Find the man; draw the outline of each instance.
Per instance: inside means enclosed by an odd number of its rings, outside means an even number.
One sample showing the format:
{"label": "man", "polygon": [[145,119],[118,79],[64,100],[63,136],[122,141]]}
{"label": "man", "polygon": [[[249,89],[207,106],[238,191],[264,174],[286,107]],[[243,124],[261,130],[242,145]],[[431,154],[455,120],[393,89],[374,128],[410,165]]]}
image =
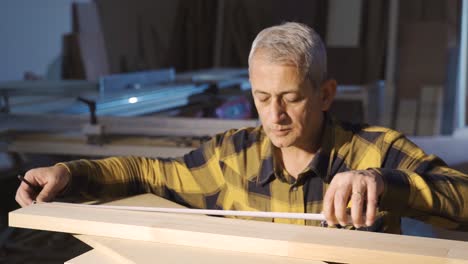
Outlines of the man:
{"label": "man", "polygon": [[[261,127],[232,130],[215,136],[201,147],[178,159],[157,159],[134,157],[74,161],[28,171],[25,176],[30,182],[45,187],[36,198],[31,188],[22,182],[15,198],[24,207],[35,199],[40,202],[50,201],[59,193],[72,194],[81,193],[95,196],[128,195],[143,192],[150,192],[195,208],[312,213],[324,212],[329,226],[346,226],[349,219],[355,228],[370,227],[376,231],[400,233],[400,217],[408,216],[456,229],[466,228],[468,218],[468,176],[447,167],[438,157],[427,155],[398,132],[379,127],[339,124],[327,114],[336,92],[336,80],[326,79],[326,51],[321,39],[311,28],[299,23],[287,23],[262,30],[254,40],[249,57],[249,69],[253,97],[262,123]],[[269,221],[300,224],[319,225],[316,221],[284,219],[269,219]]]}

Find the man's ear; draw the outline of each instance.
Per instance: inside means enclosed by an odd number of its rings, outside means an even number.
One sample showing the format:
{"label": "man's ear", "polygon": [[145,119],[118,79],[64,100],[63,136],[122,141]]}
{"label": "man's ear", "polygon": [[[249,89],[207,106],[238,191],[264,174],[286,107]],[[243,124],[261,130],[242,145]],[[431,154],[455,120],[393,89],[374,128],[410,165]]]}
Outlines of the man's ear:
{"label": "man's ear", "polygon": [[330,108],[332,104],[336,94],[337,84],[336,80],[332,79],[330,79],[321,84],[320,90],[321,108],[322,111],[328,111]]}

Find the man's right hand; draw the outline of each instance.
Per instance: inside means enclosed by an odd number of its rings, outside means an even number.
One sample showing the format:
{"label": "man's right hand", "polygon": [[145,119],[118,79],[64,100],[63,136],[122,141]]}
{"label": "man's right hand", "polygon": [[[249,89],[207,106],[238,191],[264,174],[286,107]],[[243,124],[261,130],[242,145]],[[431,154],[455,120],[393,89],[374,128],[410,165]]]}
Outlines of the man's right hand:
{"label": "man's right hand", "polygon": [[42,187],[42,191],[38,194],[29,186],[24,182],[21,183],[17,191],[15,199],[22,207],[29,205],[35,200],[38,202],[45,202],[53,200],[56,196],[62,192],[69,182],[72,177],[66,167],[62,165],[55,165],[57,166],[37,168],[29,170],[23,177],[33,185]]}

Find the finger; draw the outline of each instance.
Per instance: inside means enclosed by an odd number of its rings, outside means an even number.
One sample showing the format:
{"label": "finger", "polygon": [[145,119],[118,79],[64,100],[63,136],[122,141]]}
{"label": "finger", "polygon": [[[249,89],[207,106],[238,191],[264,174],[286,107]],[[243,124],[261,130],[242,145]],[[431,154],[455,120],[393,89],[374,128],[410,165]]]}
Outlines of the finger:
{"label": "finger", "polygon": [[366,208],[367,206],[366,213],[366,226],[370,226],[374,223],[376,215],[377,205],[378,194],[377,193],[377,187],[374,181],[373,181],[367,184],[367,201]]}
{"label": "finger", "polygon": [[32,202],[35,197],[36,196],[34,192],[27,184],[23,183],[21,183],[17,191],[17,197],[20,198],[22,203],[19,204],[22,206],[26,206],[32,203]]}
{"label": "finger", "polygon": [[35,189],[33,189],[27,184],[23,182],[22,182],[19,187],[19,190],[31,197],[33,198],[34,197],[37,195],[34,190]]}
{"label": "finger", "polygon": [[323,213],[326,219],[328,225],[331,226],[335,225],[337,222],[334,212],[334,204],[335,188],[331,186],[327,189],[323,202]]}
{"label": "finger", "polygon": [[47,182],[47,181],[42,173],[40,173],[40,169],[36,169],[38,170],[32,170],[27,172],[24,177],[29,183],[34,186],[40,187],[46,184]]}
{"label": "finger", "polygon": [[28,194],[28,193],[23,190],[19,189],[18,190],[16,194],[16,201],[21,205],[19,206],[23,207],[27,206],[31,204],[33,200],[31,198]]}
{"label": "finger", "polygon": [[[42,186],[43,188],[40,193],[35,193],[36,197],[35,198],[36,201],[41,202],[45,202],[51,200],[53,196],[53,189],[52,191],[53,185],[54,185],[52,181],[48,181],[43,169],[39,168],[34,170],[28,171],[25,175],[25,177],[32,185],[37,186]],[[31,187],[28,188],[32,189]]]}
{"label": "finger", "polygon": [[43,189],[42,190],[37,196],[36,200],[39,202],[46,202],[50,201],[54,198],[57,193],[56,188],[56,184],[53,183],[55,182],[47,182],[49,183],[45,184]]}
{"label": "finger", "polygon": [[26,204],[23,200],[20,194],[20,193],[19,189],[18,189],[15,196],[15,199],[17,202],[21,207],[25,207],[26,205]]}
{"label": "finger", "polygon": [[354,187],[351,196],[351,216],[353,223],[353,225],[357,228],[361,227],[364,223],[363,215],[363,211],[365,199],[366,191],[366,187],[362,185],[357,185],[359,186]]}
{"label": "finger", "polygon": [[348,220],[347,217],[347,204],[350,198],[350,196],[351,188],[342,187],[342,188],[338,190],[335,192],[334,203],[334,207],[335,211],[334,212],[336,218],[340,224],[342,226],[346,226]]}

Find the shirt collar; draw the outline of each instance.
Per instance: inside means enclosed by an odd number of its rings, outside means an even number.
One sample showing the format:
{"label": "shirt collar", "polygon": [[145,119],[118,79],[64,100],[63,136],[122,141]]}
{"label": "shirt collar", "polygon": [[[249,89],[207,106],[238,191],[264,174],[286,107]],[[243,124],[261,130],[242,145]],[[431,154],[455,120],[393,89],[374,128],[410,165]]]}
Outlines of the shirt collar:
{"label": "shirt collar", "polygon": [[[330,156],[334,145],[335,135],[335,121],[326,111],[324,114],[324,125],[322,134],[321,147],[320,149],[307,167],[307,170],[310,170],[323,179],[327,177],[329,166]],[[262,149],[262,158],[258,180],[258,184],[264,185],[270,182],[279,176],[280,171],[275,171],[275,159],[273,153],[273,149],[274,147],[269,138],[265,135],[262,139],[268,142],[262,142],[264,147]]]}

